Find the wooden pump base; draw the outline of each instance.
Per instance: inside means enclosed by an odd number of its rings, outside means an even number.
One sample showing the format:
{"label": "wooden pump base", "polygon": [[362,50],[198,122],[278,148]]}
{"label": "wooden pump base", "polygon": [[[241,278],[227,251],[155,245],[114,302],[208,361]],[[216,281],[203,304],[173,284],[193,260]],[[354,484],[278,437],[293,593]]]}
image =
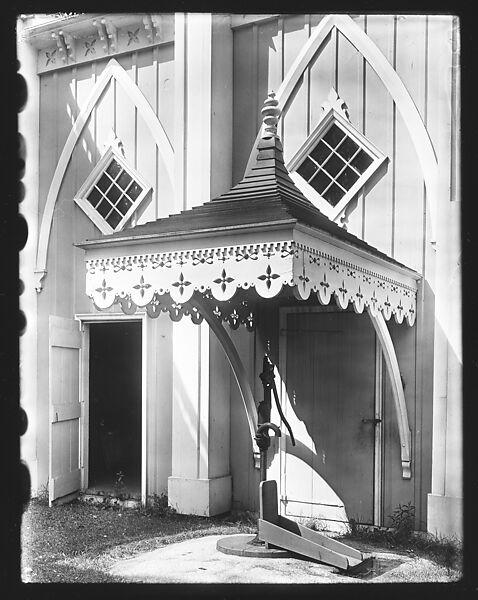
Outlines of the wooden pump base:
{"label": "wooden pump base", "polygon": [[351,547],[278,514],[277,485],[275,480],[260,482],[260,516],[258,520],[258,535],[234,536],[217,541],[217,549],[221,552],[243,556],[250,556],[268,558],[290,557],[296,554],[330,565],[334,566],[350,575],[355,575],[372,568],[374,557],[363,553]]}

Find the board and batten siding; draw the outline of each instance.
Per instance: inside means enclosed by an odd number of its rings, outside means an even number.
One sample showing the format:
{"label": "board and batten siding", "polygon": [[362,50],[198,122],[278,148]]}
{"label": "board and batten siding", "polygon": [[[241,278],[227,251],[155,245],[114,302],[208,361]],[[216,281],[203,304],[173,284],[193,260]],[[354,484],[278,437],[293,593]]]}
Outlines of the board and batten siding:
{"label": "board and batten siding", "polygon": [[[431,450],[433,359],[434,254],[430,244],[430,218],[423,175],[415,148],[406,124],[385,84],[370,65],[341,31],[333,28],[303,73],[284,108],[280,128],[286,161],[293,155],[319,120],[322,106],[332,86],[346,103],[352,124],[388,157],[386,170],[381,178],[366,185],[353,201],[356,205],[349,215],[348,230],[397,260],[418,271],[424,278],[417,323],[413,329],[389,323],[405,385],[405,394],[412,437],[412,480],[402,480],[400,468],[398,431],[388,380],[384,385],[383,517],[385,521],[397,505],[410,501],[416,506],[416,527],[426,529],[426,503],[431,484]],[[452,16],[428,15],[353,15],[352,19],[371,39],[399,76],[415,104],[433,145],[439,167],[439,196],[435,199],[438,204],[454,200],[453,123],[454,114],[453,87],[453,50],[456,43],[456,22]],[[241,179],[259,128],[262,103],[270,91],[276,91],[305,43],[325,15],[304,15],[280,16],[239,26],[234,31],[233,184]]]}
{"label": "board and batten siding", "polygon": [[[74,246],[78,242],[100,236],[100,232],[73,200],[75,195],[100,158],[113,129],[124,145],[127,161],[152,185],[152,192],[131,220],[130,224],[141,223],[174,213],[174,194],[162,158],[143,118],[117,80],[111,79],[92,111],[74,148],[60,188],[53,216],[47,263],[47,274],[43,281],[43,291],[37,296],[38,308],[38,326],[37,351],[41,361],[38,373],[38,481],[48,481],[48,411],[49,383],[48,379],[49,315],[72,319],[74,314],[95,313],[95,309],[84,291],[85,264],[84,251]],[[39,223],[42,217],[48,192],[63,148],[74,123],[109,60],[107,58],[40,74],[39,121],[40,125],[39,174]],[[144,95],[159,118],[169,139],[173,139],[174,115],[174,83],[173,44],[169,43],[115,57]],[[158,414],[153,410],[150,414],[150,448],[156,438],[153,432]],[[151,477],[148,483],[148,493],[162,493],[158,482]],[[149,466],[150,472],[156,465],[154,460]],[[168,474],[160,472],[163,481]]]}
{"label": "board and batten siding", "polygon": [[[73,247],[72,243],[99,236],[99,232],[89,219],[74,202],[73,198],[100,158],[113,130],[123,144],[127,162],[138,171],[152,187],[150,195],[132,218],[130,224],[138,224],[168,215],[174,211],[173,189],[159,151],[143,117],[116,79],[111,79],[92,112],[75,146],[62,182],[54,212],[47,267],[48,273],[42,294],[50,287],[54,296],[50,303],[51,313],[67,317],[76,312],[88,312],[89,301],[84,294],[84,252]],[[72,126],[94,85],[109,61],[104,59],[93,62],[42,74],[40,88],[40,136],[42,143],[40,150],[40,218],[57,163]],[[118,61],[141,91],[159,118],[169,138],[173,138],[173,76],[173,44],[146,49],[117,57]],[[66,280],[75,282],[69,286],[54,284]]]}
{"label": "board and batten siding", "polygon": [[[425,265],[424,232],[427,226],[424,181],[417,155],[405,123],[383,82],[343,33],[334,28],[299,80],[283,112],[281,132],[286,160],[292,156],[318,121],[330,88],[334,87],[347,105],[352,124],[383,152],[389,159],[386,172],[380,180],[364,188],[358,196],[356,209],[349,216],[348,230],[422,274]],[[452,31],[454,18],[447,16],[406,15],[353,15],[354,22],[366,32],[398,74],[412,98],[428,131],[440,164],[446,165],[445,172],[450,170],[451,115]],[[235,184],[241,179],[260,124],[260,110],[268,92],[277,89],[300,50],[324,15],[291,15],[238,27],[234,32],[234,136],[233,179]]]}

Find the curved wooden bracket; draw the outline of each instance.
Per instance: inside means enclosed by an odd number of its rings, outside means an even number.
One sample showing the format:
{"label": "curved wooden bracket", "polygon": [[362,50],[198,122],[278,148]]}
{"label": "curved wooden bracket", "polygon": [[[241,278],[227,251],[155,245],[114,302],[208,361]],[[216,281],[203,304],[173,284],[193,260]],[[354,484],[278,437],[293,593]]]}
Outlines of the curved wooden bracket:
{"label": "curved wooden bracket", "polygon": [[411,438],[408,420],[407,410],[402,382],[397,358],[393,342],[387,327],[383,316],[378,310],[375,316],[368,307],[367,310],[381,345],[391,383],[398,425],[401,450],[402,474],[404,479],[411,479]]}
{"label": "curved wooden bracket", "polygon": [[231,339],[224,328],[222,324],[214,315],[210,306],[200,298],[194,296],[187,302],[198,309],[217,337],[225,353],[238,385],[245,409],[251,438],[252,442],[254,455],[259,454],[259,450],[255,438],[257,427],[257,411],[253,396],[252,390],[243,364],[239,355]]}

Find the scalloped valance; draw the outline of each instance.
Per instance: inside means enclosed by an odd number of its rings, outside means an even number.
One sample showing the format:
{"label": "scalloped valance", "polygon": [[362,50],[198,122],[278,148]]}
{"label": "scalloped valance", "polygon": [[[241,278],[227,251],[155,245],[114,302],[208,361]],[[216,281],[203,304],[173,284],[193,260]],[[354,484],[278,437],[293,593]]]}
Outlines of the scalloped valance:
{"label": "scalloped valance", "polygon": [[315,293],[321,304],[328,304],[333,296],[343,310],[351,303],[356,312],[361,313],[368,306],[374,315],[379,310],[387,321],[393,315],[398,323],[406,322],[413,326],[416,313],[417,282],[414,278],[389,266],[321,241],[320,248],[290,240],[242,245],[234,245],[186,250],[94,258],[86,261],[86,292],[99,309],[106,309],[119,301],[140,307],[150,307],[149,314],[155,316],[154,306],[158,304],[158,299],[167,297],[179,308],[190,300],[195,291],[207,294],[219,302],[231,300],[238,289],[254,289],[260,297],[266,299],[278,296],[285,285],[291,287],[297,299],[305,300]]}

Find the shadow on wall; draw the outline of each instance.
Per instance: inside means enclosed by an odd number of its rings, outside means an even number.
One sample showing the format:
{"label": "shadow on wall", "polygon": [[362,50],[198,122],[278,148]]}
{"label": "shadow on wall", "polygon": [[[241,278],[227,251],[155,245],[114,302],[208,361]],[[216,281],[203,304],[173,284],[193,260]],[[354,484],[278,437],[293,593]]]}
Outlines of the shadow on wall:
{"label": "shadow on wall", "polygon": [[[334,489],[319,472],[315,469],[315,465],[320,461],[316,451],[299,440],[295,439],[295,446],[292,445],[290,436],[285,434],[287,453],[288,472],[294,471],[299,477],[289,476],[295,480],[287,489],[287,499],[286,514],[301,517],[308,519],[348,522],[349,518],[343,501]],[[313,477],[314,483],[313,487],[308,484],[303,476],[305,466],[309,472],[309,477]],[[276,458],[277,452],[268,452],[267,467],[271,467],[272,463]],[[331,526],[329,523],[329,528],[342,531],[343,527],[339,525]]]}
{"label": "shadow on wall", "polygon": [[287,317],[287,372],[280,375],[286,380],[287,398],[287,414],[298,442],[296,448],[286,441],[285,493],[288,499],[288,514],[341,520],[351,516],[359,522],[372,524],[374,517],[374,427],[373,421],[375,396],[375,334],[367,315],[356,315],[354,312],[320,312],[290,313]]}

